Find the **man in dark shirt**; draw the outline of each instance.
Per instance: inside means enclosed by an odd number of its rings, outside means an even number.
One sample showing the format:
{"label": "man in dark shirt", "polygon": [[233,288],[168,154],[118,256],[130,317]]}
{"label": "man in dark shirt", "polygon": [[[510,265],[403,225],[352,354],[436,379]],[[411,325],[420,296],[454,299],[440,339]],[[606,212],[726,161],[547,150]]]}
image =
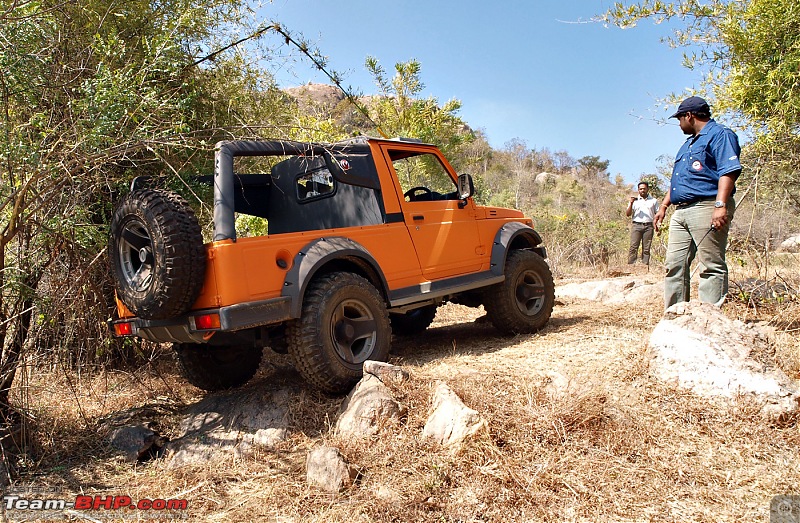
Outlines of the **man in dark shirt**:
{"label": "man in dark shirt", "polygon": [[677,206],[669,225],[669,240],[666,257],[665,308],[690,298],[690,266],[696,254],[703,267],[700,274],[699,293],[701,301],[721,306],[728,292],[728,271],[725,257],[729,227],[735,211],[735,183],[742,169],[739,159],[740,149],[736,133],[712,119],[709,104],[702,98],[693,95],[682,102],[672,117],[678,119],[681,130],[689,136],[679,150],[674,165],[670,187],[654,219],[654,225],[659,231],[669,205]]}

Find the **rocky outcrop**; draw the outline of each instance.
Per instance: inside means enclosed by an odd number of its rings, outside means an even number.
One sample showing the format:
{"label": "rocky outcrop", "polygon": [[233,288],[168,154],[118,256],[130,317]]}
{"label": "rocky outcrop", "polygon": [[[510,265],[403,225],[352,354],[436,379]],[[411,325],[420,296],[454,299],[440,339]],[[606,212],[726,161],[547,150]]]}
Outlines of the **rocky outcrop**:
{"label": "rocky outcrop", "polygon": [[534,179],[534,183],[538,185],[544,185],[549,182],[554,183],[560,178],[559,175],[551,173],[546,172],[542,172],[537,174]]}
{"label": "rocky outcrop", "polygon": [[345,99],[345,96],[339,88],[333,85],[323,84],[307,84],[302,86],[287,88],[283,91],[294,98],[302,108],[318,107],[327,111],[331,111],[338,104]]}
{"label": "rocky outcrop", "polygon": [[288,390],[268,390],[251,388],[207,395],[203,400],[191,406],[181,425],[182,436],[169,443],[167,447],[171,454],[171,466],[181,466],[217,460],[232,455],[237,458],[250,454],[256,446],[271,448],[287,437],[289,394]]}
{"label": "rocky outcrop", "polygon": [[557,298],[569,297],[602,302],[610,304],[641,303],[645,301],[661,298],[664,286],[630,278],[614,278],[605,280],[570,283],[556,287],[555,294]]}
{"label": "rocky outcrop", "polygon": [[728,318],[717,308],[705,302],[678,303],[668,309],[663,320],[658,323],[651,335],[649,343],[651,371],[657,378],[705,397],[726,398],[747,398],[759,405],[763,414],[772,417],[797,412],[800,395],[799,386],[775,365],[768,333],[752,325]]}
{"label": "rocky outcrop", "polygon": [[800,252],[800,235],[796,235],[788,238],[781,243],[779,249],[780,251],[789,252]]}

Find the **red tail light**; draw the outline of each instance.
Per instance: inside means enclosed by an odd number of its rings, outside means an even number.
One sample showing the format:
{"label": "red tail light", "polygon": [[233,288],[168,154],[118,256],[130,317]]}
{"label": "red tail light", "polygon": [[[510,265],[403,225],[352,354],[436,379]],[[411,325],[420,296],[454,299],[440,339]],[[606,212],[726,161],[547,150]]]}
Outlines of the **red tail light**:
{"label": "red tail light", "polygon": [[221,327],[219,314],[203,314],[205,315],[194,316],[195,330],[205,330],[218,329]]}
{"label": "red tail light", "polygon": [[124,322],[122,323],[114,323],[114,332],[116,336],[132,336],[132,324],[129,322]]}

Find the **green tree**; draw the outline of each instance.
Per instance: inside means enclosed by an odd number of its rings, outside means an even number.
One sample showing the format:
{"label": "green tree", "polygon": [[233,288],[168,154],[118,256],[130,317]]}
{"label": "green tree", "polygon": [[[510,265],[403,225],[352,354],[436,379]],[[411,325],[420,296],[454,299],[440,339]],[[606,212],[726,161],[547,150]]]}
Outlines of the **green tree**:
{"label": "green tree", "polygon": [[473,141],[474,136],[465,123],[457,114],[461,107],[460,100],[452,99],[441,105],[435,97],[421,98],[424,87],[421,78],[421,65],[416,59],[395,64],[395,74],[389,79],[385,70],[374,57],[367,57],[365,64],[379,89],[380,95],[368,104],[372,118],[386,135],[414,138],[437,145],[448,158],[460,156],[462,149]]}
{"label": "green tree", "polygon": [[113,199],[126,189],[133,175],[152,175],[191,194],[184,175],[211,171],[213,161],[210,144],[221,138],[272,136],[301,138],[335,135],[335,126],[296,114],[275,87],[270,75],[249,65],[258,62],[258,55],[267,49],[254,45],[246,49],[234,44],[257,37],[274,26],[251,27],[245,22],[246,0],[86,0],[79,2],[59,2],[52,0],[17,0],[0,8],[0,350],[0,414],[8,412],[8,393],[19,357],[34,335],[53,343],[39,343],[69,362],[90,360],[111,344],[103,323],[109,315],[112,295],[105,262],[106,228]]}
{"label": "green tree", "polygon": [[577,163],[583,176],[587,179],[601,178],[607,180],[609,177],[608,169],[610,162],[609,160],[601,160],[599,156],[585,156],[577,160]]}
{"label": "green tree", "polygon": [[679,26],[669,40],[671,44],[686,47],[685,65],[700,72],[703,81],[702,88],[714,102],[715,112],[726,114],[743,128],[752,139],[746,154],[750,169],[745,170],[746,177],[759,173],[768,185],[785,193],[800,206],[800,177],[796,166],[800,164],[800,134],[797,130],[800,121],[800,10],[796,0],[681,0],[672,2],[645,0],[638,2],[620,2],[599,18],[622,27],[630,27],[642,20],[671,21]]}

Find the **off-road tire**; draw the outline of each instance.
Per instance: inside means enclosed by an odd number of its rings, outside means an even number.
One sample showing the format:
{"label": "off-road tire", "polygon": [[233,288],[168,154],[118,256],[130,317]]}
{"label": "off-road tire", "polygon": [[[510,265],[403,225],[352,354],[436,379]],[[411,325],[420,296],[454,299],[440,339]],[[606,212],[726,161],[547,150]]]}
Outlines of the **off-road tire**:
{"label": "off-road tire", "polygon": [[262,356],[262,349],[258,347],[241,345],[231,346],[214,346],[189,343],[185,344],[172,344],[178,363],[179,369],[186,380],[194,386],[207,391],[215,391],[227,389],[242,385],[251,379],[259,368]]}
{"label": "off-road tire", "polygon": [[205,277],[206,259],[201,230],[194,212],[182,197],[169,191],[142,189],[133,192],[124,197],[115,210],[110,225],[109,255],[116,286],[117,295],[134,314],[145,319],[166,319],[181,315],[189,309],[200,293]]}
{"label": "off-road tire", "polygon": [[408,312],[404,314],[399,314],[395,313],[389,315],[393,334],[401,336],[410,336],[424,332],[432,323],[436,314],[436,305],[428,305]]}
{"label": "off-road tire", "polygon": [[338,272],[325,275],[311,282],[306,293],[300,318],[288,323],[286,335],[289,353],[297,370],[311,385],[325,392],[336,394],[347,392],[363,376],[363,363],[367,360],[385,361],[388,356],[391,340],[391,329],[385,304],[379,292],[370,282],[358,275],[347,272]]}
{"label": "off-road tire", "polygon": [[505,334],[533,333],[543,328],[549,320],[555,302],[553,277],[549,267],[545,260],[533,251],[525,250],[514,250],[509,253],[506,261],[505,272],[506,280],[488,288],[485,293],[484,304],[489,320],[500,331]]}

